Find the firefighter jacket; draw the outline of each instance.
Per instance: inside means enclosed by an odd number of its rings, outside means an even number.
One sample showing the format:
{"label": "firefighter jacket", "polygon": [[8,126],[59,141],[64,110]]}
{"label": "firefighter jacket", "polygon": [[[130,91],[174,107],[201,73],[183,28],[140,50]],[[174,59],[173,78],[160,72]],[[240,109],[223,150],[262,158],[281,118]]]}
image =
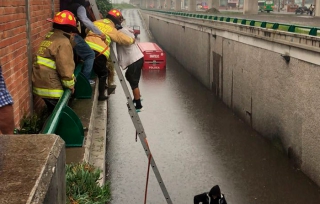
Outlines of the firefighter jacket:
{"label": "firefighter jacket", "polygon": [[110,45],[111,41],[113,41],[122,45],[130,45],[134,43],[134,38],[128,36],[123,33],[118,31],[115,27],[114,23],[111,20],[107,19],[102,19],[94,22],[94,24],[102,33],[106,35],[106,39],[104,42],[101,38],[101,37],[95,34],[91,31],[87,34],[86,41],[91,48],[99,53],[104,55],[108,58],[109,58],[110,52]]}
{"label": "firefighter jacket", "polygon": [[73,72],[74,74],[75,64],[73,60],[73,50],[70,41],[66,36],[68,36],[63,31],[56,29],[52,30],[54,31],[48,33],[44,41],[42,41],[35,57],[33,67],[32,81],[33,85],[33,93],[43,98],[59,99],[62,95],[64,91],[64,88],[73,88],[75,83]]}

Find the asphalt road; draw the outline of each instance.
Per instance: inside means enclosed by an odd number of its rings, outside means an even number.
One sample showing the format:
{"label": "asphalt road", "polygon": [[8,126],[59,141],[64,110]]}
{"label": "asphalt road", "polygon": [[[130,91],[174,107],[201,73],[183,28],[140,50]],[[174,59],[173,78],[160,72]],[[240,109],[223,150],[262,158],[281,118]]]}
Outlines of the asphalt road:
{"label": "asphalt road", "polygon": [[[300,171],[293,168],[284,154],[237,117],[220,101],[191,75],[169,55],[167,55],[167,72],[143,70],[140,85],[143,100],[144,112],[139,113],[144,126],[152,153],[173,202],[177,204],[193,203],[193,196],[210,190],[213,185],[219,184],[229,204],[301,204],[305,203],[320,204],[320,189]],[[147,168],[147,158],[140,142],[135,143],[135,130],[128,113],[125,96],[117,79],[117,88],[115,94],[110,97],[108,104],[108,142],[107,146],[108,172],[108,178],[111,182],[112,194],[112,204],[127,203],[142,204],[144,199],[144,192]],[[166,203],[161,190],[157,183],[154,175],[151,170],[150,175],[148,195],[148,203],[157,204]],[[127,25],[141,25],[140,41],[150,41],[146,31],[142,26],[142,22],[137,10],[123,10]]]}

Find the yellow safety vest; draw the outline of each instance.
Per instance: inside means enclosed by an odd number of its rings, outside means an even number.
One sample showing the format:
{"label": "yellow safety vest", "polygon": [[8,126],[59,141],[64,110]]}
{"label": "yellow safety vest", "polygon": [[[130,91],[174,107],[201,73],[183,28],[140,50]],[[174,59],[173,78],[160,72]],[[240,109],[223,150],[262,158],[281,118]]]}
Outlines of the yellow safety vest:
{"label": "yellow safety vest", "polygon": [[105,47],[102,47],[102,46],[92,42],[88,41],[86,41],[90,48],[104,55],[108,58],[109,58],[110,54],[110,48],[109,46]]}
{"label": "yellow safety vest", "polygon": [[[100,31],[106,35],[106,39],[103,45],[101,42],[101,44],[95,43],[89,40],[86,40],[87,44],[91,47],[90,48],[104,55],[108,58],[109,58],[110,54],[110,47],[111,39],[108,35],[108,32],[112,30],[113,28],[108,24],[109,22],[105,19],[102,21],[95,21],[94,24]],[[92,32],[91,30],[88,36],[88,39],[90,39],[90,34],[94,35]],[[104,45],[105,43],[106,45],[106,46]]]}
{"label": "yellow safety vest", "polygon": [[111,20],[103,19],[103,21],[95,21],[94,24],[97,28],[101,30],[101,32],[103,32],[106,36],[106,41],[109,46],[111,42],[111,38],[108,36],[108,32],[110,32],[113,28],[109,25],[110,21]]}

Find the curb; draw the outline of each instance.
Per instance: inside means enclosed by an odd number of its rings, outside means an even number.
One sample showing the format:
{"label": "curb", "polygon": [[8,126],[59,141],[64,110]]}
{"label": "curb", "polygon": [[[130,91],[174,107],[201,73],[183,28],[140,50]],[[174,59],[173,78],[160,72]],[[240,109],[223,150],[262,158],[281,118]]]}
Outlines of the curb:
{"label": "curb", "polygon": [[87,139],[85,143],[85,148],[84,161],[90,163],[95,167],[101,170],[101,179],[99,180],[100,186],[105,184],[106,167],[105,162],[106,164],[106,150],[107,118],[107,101],[98,101],[98,80],[95,87],[94,100],[92,110],[90,118],[89,128],[87,136]]}
{"label": "curb", "polygon": [[88,128],[87,136],[85,137],[86,139],[84,143],[85,149],[85,151],[83,161],[85,162],[89,162],[90,156],[90,152],[92,141],[92,137],[94,121],[94,115],[95,115],[98,102],[97,97],[98,99],[98,87],[96,83],[93,96],[93,100],[94,100],[91,112],[90,121]]}

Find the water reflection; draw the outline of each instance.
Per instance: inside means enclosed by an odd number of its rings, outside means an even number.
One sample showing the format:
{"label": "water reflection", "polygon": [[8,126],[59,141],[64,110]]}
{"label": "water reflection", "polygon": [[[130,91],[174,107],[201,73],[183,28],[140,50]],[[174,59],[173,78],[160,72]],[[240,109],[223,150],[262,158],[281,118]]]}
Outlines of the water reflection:
{"label": "water reflection", "polygon": [[166,70],[147,70],[143,69],[142,72],[142,78],[146,83],[151,82],[164,82],[166,78]]}

